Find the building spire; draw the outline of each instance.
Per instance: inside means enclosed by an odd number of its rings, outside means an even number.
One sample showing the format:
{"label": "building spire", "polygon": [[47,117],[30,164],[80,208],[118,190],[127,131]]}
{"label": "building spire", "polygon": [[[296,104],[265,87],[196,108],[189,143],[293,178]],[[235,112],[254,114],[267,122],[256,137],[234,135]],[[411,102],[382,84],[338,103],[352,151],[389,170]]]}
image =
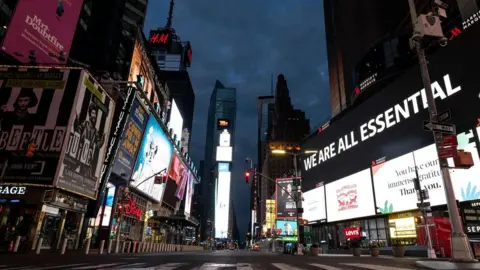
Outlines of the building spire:
{"label": "building spire", "polygon": [[173,13],[174,4],[174,0],[170,0],[169,14],[168,15],[167,21],[166,28],[171,28],[172,25]]}

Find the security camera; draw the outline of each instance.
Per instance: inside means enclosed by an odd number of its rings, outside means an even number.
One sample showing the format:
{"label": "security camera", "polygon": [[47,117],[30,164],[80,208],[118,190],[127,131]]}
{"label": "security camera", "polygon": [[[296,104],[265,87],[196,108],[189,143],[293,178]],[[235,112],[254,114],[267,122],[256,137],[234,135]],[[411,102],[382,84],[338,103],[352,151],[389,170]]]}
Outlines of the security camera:
{"label": "security camera", "polygon": [[438,44],[442,47],[446,47],[448,42],[448,39],[445,37],[443,37],[438,40]]}

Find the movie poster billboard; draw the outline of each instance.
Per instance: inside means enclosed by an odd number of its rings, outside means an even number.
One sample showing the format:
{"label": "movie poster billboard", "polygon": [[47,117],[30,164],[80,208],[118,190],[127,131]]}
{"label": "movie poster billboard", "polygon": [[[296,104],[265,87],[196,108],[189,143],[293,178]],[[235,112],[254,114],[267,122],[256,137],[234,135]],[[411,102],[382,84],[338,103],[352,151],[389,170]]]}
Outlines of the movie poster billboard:
{"label": "movie poster billboard", "polygon": [[155,184],[155,175],[157,175],[164,169],[168,169],[170,164],[171,159],[173,152],[173,146],[157,120],[154,116],[150,116],[147,124],[138,156],[130,185],[131,186],[158,201],[162,200],[163,191],[166,185],[159,184]]}
{"label": "movie poster billboard", "polygon": [[194,190],[194,178],[193,174],[189,171],[188,172],[188,178],[186,190],[185,203],[184,212],[188,214],[190,214],[191,210],[192,198],[193,198]]}
{"label": "movie poster billboard", "polygon": [[7,68],[0,67],[0,182],[43,185],[53,185],[64,142],[66,137],[70,114],[75,98],[80,70],[70,70],[23,68]]}
{"label": "movie poster billboard", "polygon": [[148,121],[149,115],[147,111],[138,98],[135,97],[133,101],[131,111],[125,127],[116,158],[113,165],[112,172],[123,179],[127,181],[129,180],[133,172],[135,165],[136,157],[139,150],[143,135],[145,129]]}
{"label": "movie poster billboard", "polygon": [[276,200],[277,213],[276,215],[277,219],[292,218],[296,217],[296,205],[295,201],[293,197],[293,178],[280,178],[276,179],[277,183]]}
{"label": "movie poster billboard", "polygon": [[168,190],[165,191],[168,192],[174,192],[176,197],[179,199],[182,199],[185,191],[186,184],[188,177],[188,168],[185,167],[180,157],[176,154],[174,154],[172,158],[168,172],[170,178],[175,181],[175,183],[176,187],[174,191]]}
{"label": "movie poster billboard", "polygon": [[108,145],[108,136],[111,126],[115,107],[115,103],[112,99],[89,74],[83,71],[80,77],[76,99],[71,116],[71,126],[70,126],[63,160],[56,185],[61,188],[90,198],[95,199],[97,194],[97,188],[104,159]]}
{"label": "movie poster billboard", "polygon": [[36,57],[35,62],[39,64],[63,64],[67,62],[79,15],[83,5],[83,0],[20,0],[17,5],[6,34],[2,47],[4,51],[23,63],[30,63],[32,59],[30,59],[32,52]]}

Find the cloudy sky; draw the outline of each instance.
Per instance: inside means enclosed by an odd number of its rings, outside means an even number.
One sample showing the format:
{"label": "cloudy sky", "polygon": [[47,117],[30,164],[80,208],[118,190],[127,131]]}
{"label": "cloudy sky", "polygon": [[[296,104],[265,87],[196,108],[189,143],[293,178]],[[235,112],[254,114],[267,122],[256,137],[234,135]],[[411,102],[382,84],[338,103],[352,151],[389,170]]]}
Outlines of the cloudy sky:
{"label": "cloudy sky", "polygon": [[[173,27],[182,40],[191,42],[193,51],[193,61],[189,73],[195,91],[196,99],[191,153],[196,164],[203,158],[205,141],[208,102],[216,79],[220,80],[225,86],[237,88],[237,121],[234,160],[235,168],[232,175],[232,192],[235,205],[240,233],[245,234],[249,220],[249,186],[244,182],[243,162],[246,157],[256,157],[256,96],[270,94],[270,80],[272,72],[275,77],[282,72],[286,77],[294,106],[305,111],[310,119],[312,127],[322,124],[330,115],[327,66],[323,10],[323,0],[248,0],[238,1],[216,0],[177,0],[175,4]],[[147,36],[150,29],[165,26],[169,5],[169,0],[150,1],[145,26]]]}

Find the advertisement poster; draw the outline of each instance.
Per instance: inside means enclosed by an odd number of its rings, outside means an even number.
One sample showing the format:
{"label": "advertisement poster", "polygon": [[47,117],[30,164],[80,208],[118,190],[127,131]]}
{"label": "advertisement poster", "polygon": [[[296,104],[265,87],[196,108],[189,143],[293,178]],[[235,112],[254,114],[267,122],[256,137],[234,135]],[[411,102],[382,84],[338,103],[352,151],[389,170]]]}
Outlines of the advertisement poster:
{"label": "advertisement poster", "polygon": [[185,203],[184,212],[188,214],[192,213],[191,212],[191,209],[192,199],[194,192],[194,177],[192,173],[190,171],[188,174],[188,182],[186,190]]}
{"label": "advertisement poster", "polygon": [[326,185],[326,199],[328,203],[327,206],[327,218],[328,222],[338,221],[373,215],[375,214],[375,209],[371,179],[370,169],[369,168],[356,173]]}
{"label": "advertisement poster", "polygon": [[139,150],[143,135],[149,116],[147,112],[139,100],[136,97],[133,102],[130,114],[128,119],[126,125],[118,151],[112,170],[113,173],[121,177],[125,180],[129,180],[134,169],[137,154]]}
{"label": "advertisement poster", "polygon": [[285,218],[294,218],[296,215],[296,204],[292,196],[293,188],[293,182],[292,178],[281,178],[276,180],[277,182],[276,198],[277,204],[276,202],[277,211],[276,215],[278,219]]}
{"label": "advertisement poster", "polygon": [[69,137],[59,175],[56,185],[61,188],[95,199],[97,194],[97,187],[107,147],[108,134],[109,134],[115,107],[115,103],[111,98],[86,72],[82,71],[78,85],[76,101],[71,117],[73,121],[69,131]]}
{"label": "advertisement poster", "polygon": [[67,131],[68,122],[77,90],[78,75],[81,71],[57,70],[36,70],[22,71],[17,69],[0,70],[0,181],[27,184],[53,185]]}
{"label": "advertisement poster", "polygon": [[276,223],[276,233],[277,235],[286,236],[293,236],[297,235],[297,223],[296,221],[286,220],[277,220]]}
{"label": "advertisement poster", "polygon": [[32,60],[28,59],[31,51],[35,51],[36,59],[36,63],[43,64],[63,64],[67,62],[68,56],[80,13],[83,5],[83,0],[21,0],[16,7],[5,37],[2,47],[4,51],[23,63],[28,63]]}
{"label": "advertisement poster", "polygon": [[139,153],[138,152],[137,160],[133,176],[132,177],[131,186],[141,191],[156,200],[161,201],[164,185],[154,184],[154,176],[158,174],[163,170],[168,169],[172,158],[173,151],[173,147],[155,117],[151,116],[148,121],[147,127],[145,131]]}
{"label": "advertisement poster", "polygon": [[144,59],[144,56],[146,56],[145,50],[142,44],[136,40],[135,43],[134,50],[132,58],[130,71],[129,76],[129,81],[137,81],[137,75],[141,75],[143,78],[143,89],[149,98],[151,98],[150,94],[154,94],[153,87],[153,80],[148,72],[144,72],[150,69],[145,65],[148,65],[149,61]]}
{"label": "advertisement poster", "polygon": [[227,238],[228,234],[228,230],[229,226],[228,227],[230,204],[230,196],[231,176],[231,172],[219,172],[218,177],[217,204],[215,210],[215,238]]}
{"label": "advertisement poster", "polygon": [[175,137],[176,134],[176,139],[177,141],[181,140],[183,131],[183,118],[174,99],[172,99],[172,102],[170,112],[170,116],[168,124],[169,128],[173,129],[173,133]]}
{"label": "advertisement poster", "polygon": [[183,163],[176,153],[174,154],[171,161],[169,170],[168,171],[169,177],[174,180],[176,185],[176,189],[174,191],[166,190],[168,192],[174,192],[176,197],[179,199],[182,199],[184,194],[187,181],[188,175],[189,170],[183,164]]}
{"label": "advertisement poster", "polygon": [[309,191],[303,193],[303,207],[304,209],[303,218],[309,222],[314,221],[322,220],[326,219],[325,198],[325,187],[323,185],[319,187]]}

